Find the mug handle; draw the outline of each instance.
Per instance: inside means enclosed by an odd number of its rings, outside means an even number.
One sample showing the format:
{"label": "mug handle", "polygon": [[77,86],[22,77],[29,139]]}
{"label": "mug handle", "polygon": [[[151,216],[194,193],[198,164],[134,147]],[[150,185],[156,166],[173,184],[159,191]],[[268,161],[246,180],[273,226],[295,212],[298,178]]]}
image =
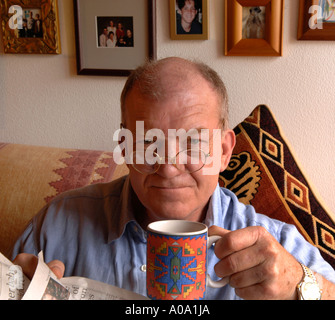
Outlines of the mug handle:
{"label": "mug handle", "polygon": [[[221,288],[228,284],[229,282],[229,277],[223,278],[222,279],[218,281],[213,281],[210,277],[208,273],[207,276],[207,285],[213,288]],[[208,239],[207,249],[209,249],[212,245],[212,244],[216,242],[223,237],[219,236],[209,236]]]}

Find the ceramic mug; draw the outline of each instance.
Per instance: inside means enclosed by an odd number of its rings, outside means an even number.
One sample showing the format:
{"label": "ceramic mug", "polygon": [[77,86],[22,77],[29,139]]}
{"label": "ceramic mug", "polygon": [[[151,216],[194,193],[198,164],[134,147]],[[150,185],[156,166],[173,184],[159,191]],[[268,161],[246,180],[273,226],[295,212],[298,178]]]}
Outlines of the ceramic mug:
{"label": "ceramic mug", "polygon": [[211,280],[207,272],[207,251],[211,245],[220,239],[220,236],[214,236],[208,237],[208,229],[206,225],[201,223],[181,220],[167,220],[154,222],[148,225],[147,240],[147,294],[150,299],[161,300],[197,300],[205,298],[206,285],[215,288],[219,288],[225,286],[228,282],[228,278],[224,278],[216,282]]}

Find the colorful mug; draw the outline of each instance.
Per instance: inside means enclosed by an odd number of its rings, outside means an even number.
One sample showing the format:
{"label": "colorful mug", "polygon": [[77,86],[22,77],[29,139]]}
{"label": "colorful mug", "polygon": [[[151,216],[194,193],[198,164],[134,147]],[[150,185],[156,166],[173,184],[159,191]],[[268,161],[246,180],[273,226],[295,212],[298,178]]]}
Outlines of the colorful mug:
{"label": "colorful mug", "polygon": [[147,294],[149,298],[159,300],[197,300],[205,298],[206,282],[210,287],[219,288],[224,286],[228,283],[228,279],[224,278],[216,282],[212,281],[207,272],[207,251],[213,243],[220,239],[220,236],[214,236],[208,237],[208,229],[206,225],[201,223],[181,220],[167,220],[150,223],[148,227],[147,242]]}

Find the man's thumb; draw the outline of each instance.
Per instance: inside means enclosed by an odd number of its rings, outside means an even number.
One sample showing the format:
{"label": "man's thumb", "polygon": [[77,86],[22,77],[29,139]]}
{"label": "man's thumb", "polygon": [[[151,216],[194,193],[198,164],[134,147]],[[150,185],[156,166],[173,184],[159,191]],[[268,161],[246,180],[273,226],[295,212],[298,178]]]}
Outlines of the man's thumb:
{"label": "man's thumb", "polygon": [[51,270],[56,276],[59,280],[60,279],[64,276],[65,269],[65,265],[61,261],[57,260],[53,260],[47,264],[48,266]]}

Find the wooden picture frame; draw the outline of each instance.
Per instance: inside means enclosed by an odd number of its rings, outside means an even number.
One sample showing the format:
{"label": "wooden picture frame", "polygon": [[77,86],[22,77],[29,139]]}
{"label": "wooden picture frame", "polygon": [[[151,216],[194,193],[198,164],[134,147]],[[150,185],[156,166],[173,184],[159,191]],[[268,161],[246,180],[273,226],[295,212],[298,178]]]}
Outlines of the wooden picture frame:
{"label": "wooden picture frame", "polygon": [[[157,56],[156,49],[156,0],[74,0],[75,26],[77,61],[77,75],[84,75],[113,76],[127,76],[138,66],[148,60],[155,60]],[[106,45],[100,38],[106,31],[107,28],[107,35]],[[124,29],[122,35],[117,27]],[[108,45],[107,40],[111,40]]]}
{"label": "wooden picture frame", "polygon": [[[298,33],[297,40],[324,40],[328,41],[331,40],[335,40],[335,12],[334,8],[329,15],[329,12],[324,15],[324,10],[326,2],[323,0],[300,0],[299,5],[299,16]],[[333,5],[335,5],[335,1],[331,0]]]}
{"label": "wooden picture frame", "polygon": [[61,54],[61,48],[59,26],[58,9],[57,0],[3,0],[0,2],[2,31],[4,50],[5,53],[40,54]]}
{"label": "wooden picture frame", "polygon": [[[209,4],[208,0],[192,0],[194,6],[190,3],[184,3],[184,8],[179,8],[178,0],[169,0],[170,22],[170,38],[173,40],[209,40]],[[192,29],[184,29],[181,21],[184,14],[187,15],[191,15],[191,20],[193,16],[193,22],[188,22],[188,27]],[[184,19],[184,23],[188,21]]]}
{"label": "wooden picture frame", "polygon": [[284,0],[225,0],[225,56],[282,56],[283,50],[283,38]]}

